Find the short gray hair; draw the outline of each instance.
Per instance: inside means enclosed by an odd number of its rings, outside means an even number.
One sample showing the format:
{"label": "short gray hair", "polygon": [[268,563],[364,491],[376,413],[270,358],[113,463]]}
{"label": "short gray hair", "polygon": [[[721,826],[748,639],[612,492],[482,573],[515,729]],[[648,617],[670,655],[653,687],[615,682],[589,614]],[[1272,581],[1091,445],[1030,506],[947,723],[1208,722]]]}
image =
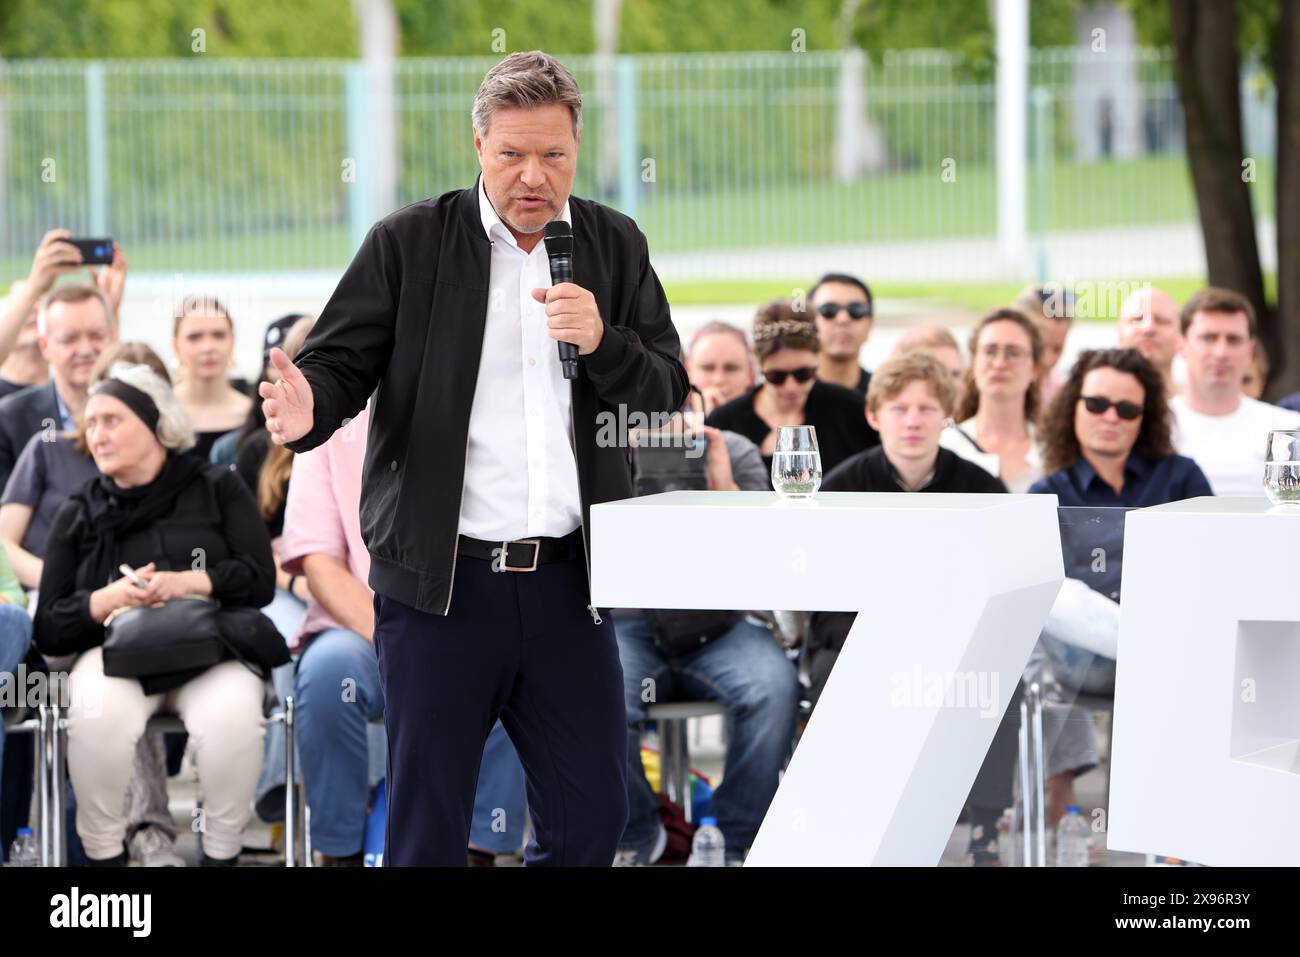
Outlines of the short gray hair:
{"label": "short gray hair", "polygon": [[113,363],[104,380],[90,388],[88,396],[94,396],[105,380],[116,379],[147,394],[159,411],[159,419],[154,433],[160,444],[172,451],[184,453],[196,445],[196,436],[188,413],[168,383],[145,364]]}
{"label": "short gray hair", "polygon": [[582,131],[582,95],[574,76],[557,60],[542,50],[512,53],[492,67],[485,76],[475,96],[471,115],[474,130],[481,136],[486,135],[492,115],[500,107],[534,108],[554,103],[564,104],[571,110],[575,139]]}

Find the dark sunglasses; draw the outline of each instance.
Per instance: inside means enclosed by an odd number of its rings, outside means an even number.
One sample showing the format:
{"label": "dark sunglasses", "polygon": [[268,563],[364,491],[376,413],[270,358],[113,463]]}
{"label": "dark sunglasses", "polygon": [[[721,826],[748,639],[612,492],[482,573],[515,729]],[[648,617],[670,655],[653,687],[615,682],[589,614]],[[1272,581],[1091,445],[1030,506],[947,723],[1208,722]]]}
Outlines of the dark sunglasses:
{"label": "dark sunglasses", "polygon": [[802,384],[813,379],[816,373],[816,367],[804,367],[793,370],[772,370],[763,372],[764,380],[776,386],[784,385],[788,377],[793,376],[796,382]]}
{"label": "dark sunglasses", "polygon": [[1140,417],[1144,412],[1143,406],[1127,401],[1113,402],[1106,398],[1098,396],[1080,396],[1089,414],[1104,415],[1110,408],[1114,407],[1119,418],[1126,421],[1131,421]]}
{"label": "dark sunglasses", "polygon": [[847,311],[850,317],[856,321],[872,315],[872,307],[866,302],[854,302],[846,304],[831,302],[826,302],[817,307],[818,314],[827,319],[835,318],[841,310]]}

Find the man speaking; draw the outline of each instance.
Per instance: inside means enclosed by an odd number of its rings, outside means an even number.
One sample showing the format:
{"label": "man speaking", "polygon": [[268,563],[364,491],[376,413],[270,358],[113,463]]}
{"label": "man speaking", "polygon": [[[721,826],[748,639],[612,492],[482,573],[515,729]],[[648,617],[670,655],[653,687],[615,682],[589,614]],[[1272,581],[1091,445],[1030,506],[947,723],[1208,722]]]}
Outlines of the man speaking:
{"label": "man speaking", "polygon": [[[597,445],[597,413],[668,412],[682,405],[688,385],[664,292],[648,260],[646,241],[632,220],[599,204],[570,196],[581,137],[581,92],[569,71],[548,54],[537,51],[510,55],[488,71],[474,99],[471,124],[482,173],[475,187],[407,206],[372,227],[293,365],[278,349],[272,354],[282,379],[259,387],[272,440],[299,452],[318,446],[373,398],[361,503],[361,525],[372,559],[369,581],[375,593],[375,639],[385,700],[388,749],[386,865],[464,865],[483,742],[499,716],[524,766],[534,835],[525,855],[527,864],[610,865],[627,818],[625,719],[622,676],[614,630],[590,599],[589,505],[632,496],[627,448]],[[571,225],[573,281],[552,284],[545,230]],[[566,342],[577,348],[577,376],[566,380],[558,352]]]}

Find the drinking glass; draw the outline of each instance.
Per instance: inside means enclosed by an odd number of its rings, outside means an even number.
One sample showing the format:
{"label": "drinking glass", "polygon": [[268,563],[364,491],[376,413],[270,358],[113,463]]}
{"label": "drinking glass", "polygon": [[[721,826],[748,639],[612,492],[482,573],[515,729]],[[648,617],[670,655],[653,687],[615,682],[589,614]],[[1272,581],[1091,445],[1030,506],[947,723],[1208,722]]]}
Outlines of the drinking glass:
{"label": "drinking glass", "polygon": [[811,499],[820,487],[822,477],[822,467],[814,426],[781,426],[774,450],[771,475],[773,487],[785,499]]}

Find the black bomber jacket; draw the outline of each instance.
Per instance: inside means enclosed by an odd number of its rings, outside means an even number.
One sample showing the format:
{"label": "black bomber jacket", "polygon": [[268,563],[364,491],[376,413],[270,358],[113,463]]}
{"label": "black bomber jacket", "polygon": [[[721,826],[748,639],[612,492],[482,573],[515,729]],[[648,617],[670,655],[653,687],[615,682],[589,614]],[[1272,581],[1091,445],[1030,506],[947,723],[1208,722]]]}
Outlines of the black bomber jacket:
{"label": "black bomber jacket", "polygon": [[[446,615],[450,608],[469,425],[488,305],[490,244],[482,226],[476,186],[407,206],[375,223],[341,279],[296,360],[314,393],[314,429],[288,447],[298,453],[322,444],[373,397],[361,497],[361,530],[372,560],[368,583],[378,593],[431,614]],[[583,517],[583,538],[590,576],[590,505],[633,496],[628,448],[597,446],[598,413],[667,412],[681,407],[689,387],[666,297],[649,261],[646,240],[631,219],[596,202],[569,197],[574,243],[574,282],[593,293],[606,328],[598,348],[579,359],[579,374],[571,383],[573,430]]]}

